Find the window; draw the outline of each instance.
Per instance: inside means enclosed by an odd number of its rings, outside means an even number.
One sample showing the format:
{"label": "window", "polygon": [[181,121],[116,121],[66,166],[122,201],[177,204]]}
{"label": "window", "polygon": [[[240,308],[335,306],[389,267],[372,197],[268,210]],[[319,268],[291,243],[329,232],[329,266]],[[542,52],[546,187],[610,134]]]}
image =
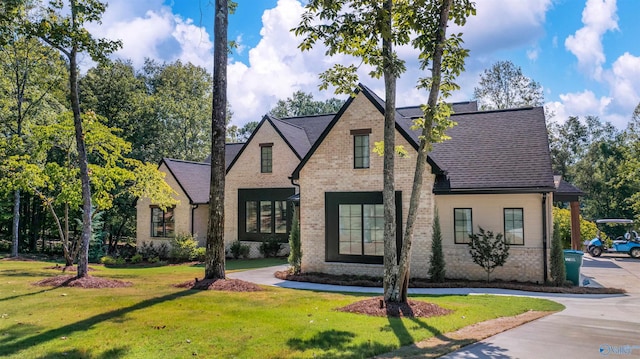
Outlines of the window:
{"label": "window", "polygon": [[151,237],[172,237],[174,234],[174,208],[168,208],[165,212],[161,208],[155,207],[151,207]]}
{"label": "window", "polygon": [[272,173],[272,149],[273,143],[266,143],[264,144],[260,144],[261,150],[261,173]]}
{"label": "window", "polygon": [[514,245],[524,245],[523,214],[523,208],[504,208],[504,232],[505,238],[509,244]]}
{"label": "window", "polygon": [[472,213],[472,209],[468,208],[454,208],[454,242],[462,244],[463,243],[469,243],[470,241],[469,235],[473,234]]}
{"label": "window", "polygon": [[354,168],[359,169],[365,168],[369,168],[370,162],[369,139],[370,129],[363,129],[361,130],[352,130],[350,134],[354,136]]}
{"label": "window", "polygon": [[383,235],[384,227],[383,204],[339,204],[339,211],[340,225],[339,232],[339,254],[354,255],[367,255],[380,256],[384,255],[384,244]]}
{"label": "window", "polygon": [[250,241],[262,241],[274,236],[284,241],[287,240],[290,229],[290,222],[292,214],[292,210],[286,200],[296,192],[293,188],[267,188],[265,189],[238,189],[238,239]]}
{"label": "window", "polygon": [[[381,264],[383,260],[384,250],[384,216],[381,192],[329,192],[325,194],[326,228],[326,261],[332,261]],[[402,217],[401,208],[401,192],[396,192],[396,218],[398,219],[396,237],[399,246],[401,239],[402,227],[400,221]]]}

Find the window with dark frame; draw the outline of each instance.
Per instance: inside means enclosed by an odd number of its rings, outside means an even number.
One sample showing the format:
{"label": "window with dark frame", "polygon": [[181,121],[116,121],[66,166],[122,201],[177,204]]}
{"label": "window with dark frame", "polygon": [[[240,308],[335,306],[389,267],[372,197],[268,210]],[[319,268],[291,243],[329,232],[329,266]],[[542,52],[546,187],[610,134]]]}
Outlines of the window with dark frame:
{"label": "window with dark frame", "polygon": [[238,189],[238,240],[249,241],[263,241],[272,237],[276,237],[284,242],[288,239],[292,210],[291,206],[287,203],[287,199],[295,193],[294,188],[266,188],[262,189]]}
{"label": "window with dark frame", "polygon": [[470,243],[470,236],[473,232],[472,213],[472,208],[454,208],[454,242],[457,244],[465,244]]}
{"label": "window with dark frame", "polygon": [[370,164],[369,134],[371,133],[371,129],[362,129],[360,130],[352,130],[351,134],[354,138],[354,168],[359,169],[369,168]]}
{"label": "window with dark frame", "polygon": [[509,244],[514,245],[524,245],[524,232],[523,209],[521,208],[504,208],[504,234],[505,238]]}
{"label": "window with dark frame", "polygon": [[[326,261],[378,264],[382,264],[384,252],[384,214],[381,192],[326,192],[325,197],[325,213],[326,257]],[[401,248],[399,244],[401,240],[402,228],[401,218],[402,218],[401,192],[397,191],[396,196],[396,218],[398,219],[396,236],[397,248]]]}
{"label": "window with dark frame", "polygon": [[272,158],[273,153],[272,151],[273,143],[263,143],[265,144],[260,144],[261,152],[261,173],[272,173]]}
{"label": "window with dark frame", "polygon": [[158,207],[151,207],[151,237],[172,237],[175,233],[174,208],[169,208],[165,211]]}

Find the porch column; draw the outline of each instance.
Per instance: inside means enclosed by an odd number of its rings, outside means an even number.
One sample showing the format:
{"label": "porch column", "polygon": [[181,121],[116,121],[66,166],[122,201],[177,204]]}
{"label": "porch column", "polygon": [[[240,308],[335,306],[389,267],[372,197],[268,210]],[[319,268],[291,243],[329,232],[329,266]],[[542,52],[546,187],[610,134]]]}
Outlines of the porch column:
{"label": "porch column", "polygon": [[572,249],[577,250],[581,250],[582,246],[580,232],[580,210],[578,201],[570,201],[571,225],[571,245]]}

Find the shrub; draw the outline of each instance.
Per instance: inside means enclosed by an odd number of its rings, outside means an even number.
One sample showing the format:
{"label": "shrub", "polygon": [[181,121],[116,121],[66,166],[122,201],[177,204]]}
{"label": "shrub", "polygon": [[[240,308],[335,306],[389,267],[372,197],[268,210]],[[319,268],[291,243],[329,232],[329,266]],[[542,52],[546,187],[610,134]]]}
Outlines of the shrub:
{"label": "shrub", "polygon": [[132,256],[130,260],[132,264],[137,264],[142,262],[143,261],[143,257],[142,254],[138,253],[133,256]]}
{"label": "shrub", "polygon": [[121,257],[119,257],[115,260],[115,264],[118,265],[125,265],[126,263],[126,262],[125,258]]}
{"label": "shrub", "polygon": [[248,257],[250,252],[250,247],[247,245],[242,244],[240,241],[234,241],[229,248],[229,252],[231,253],[232,258],[236,259]]}
{"label": "shrub", "polygon": [[490,282],[490,275],[496,267],[504,265],[509,255],[509,245],[501,233],[497,233],[494,237],[494,233],[490,231],[486,231],[481,227],[479,227],[479,234],[471,234],[470,237],[471,240],[469,244],[470,249],[470,253],[474,262],[482,267],[487,272],[487,282]]}
{"label": "shrub", "polygon": [[294,274],[299,274],[301,271],[301,260],[302,256],[300,236],[300,229],[298,217],[294,206],[293,219],[292,226],[289,238],[290,250],[288,261],[292,268]]}
{"label": "shrub", "polygon": [[259,248],[260,253],[266,258],[272,257],[276,257],[280,251],[282,247],[282,243],[278,239],[277,237],[273,236],[266,240],[262,242]]}
{"label": "shrub", "polygon": [[432,249],[430,259],[429,275],[431,280],[435,282],[444,282],[445,278],[445,263],[442,246],[442,237],[440,225],[438,212],[436,210],[432,229]]}
{"label": "shrub", "polygon": [[160,258],[157,256],[153,257],[152,257],[148,259],[148,262],[151,263],[158,263],[160,262]]}
{"label": "shrub", "polygon": [[105,265],[115,265],[116,263],[116,259],[110,256],[104,256],[100,258],[100,263],[101,263]]}
{"label": "shrub", "polygon": [[560,233],[559,226],[558,222],[554,221],[552,242],[551,242],[550,265],[551,274],[552,282],[555,286],[562,286],[566,279],[566,270],[564,261],[564,253],[562,247],[562,241],[560,237]]}
{"label": "shrub", "polygon": [[[554,207],[553,210],[553,217],[554,229],[557,223],[558,226],[558,231],[562,247],[566,249],[571,249],[571,213],[569,209]],[[580,231],[581,241],[590,240],[596,237],[598,230],[596,223],[586,220],[580,215]]]}
{"label": "shrub", "polygon": [[202,262],[205,260],[206,256],[206,248],[204,247],[197,247],[195,251],[195,257],[194,259],[200,262]]}
{"label": "shrub", "polygon": [[198,243],[192,235],[188,233],[180,233],[175,235],[171,240],[170,258],[177,262],[182,262],[189,261],[193,260],[196,256],[196,251]]}

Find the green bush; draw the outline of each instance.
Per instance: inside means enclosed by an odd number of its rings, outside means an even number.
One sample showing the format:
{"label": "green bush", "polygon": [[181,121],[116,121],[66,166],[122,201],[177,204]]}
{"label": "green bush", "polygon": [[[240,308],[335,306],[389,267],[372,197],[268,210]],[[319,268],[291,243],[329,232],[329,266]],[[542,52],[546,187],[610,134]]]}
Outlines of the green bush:
{"label": "green bush", "polygon": [[148,259],[148,262],[151,263],[158,263],[160,262],[160,258],[157,256],[153,257],[152,257]]}
{"label": "green bush", "polygon": [[509,244],[500,232],[495,235],[492,231],[486,231],[481,227],[479,227],[479,235],[478,233],[470,235],[471,240],[469,244],[470,249],[470,253],[474,262],[482,267],[487,274],[487,282],[490,282],[490,275],[496,267],[504,265],[509,255]]}
{"label": "green bush", "polygon": [[137,264],[142,262],[143,261],[143,257],[142,254],[138,253],[133,256],[132,256],[130,260],[132,264]]}
{"label": "green bush", "polygon": [[560,232],[558,228],[559,224],[554,221],[552,243],[551,241],[550,267],[552,282],[555,286],[562,286],[566,279],[566,272],[564,254],[560,237]]}
{"label": "green bush", "polygon": [[229,248],[229,251],[233,259],[245,258],[249,256],[250,251],[250,247],[247,245],[243,244],[239,241],[234,241]]}
{"label": "green bush", "polygon": [[195,257],[194,259],[200,262],[204,262],[204,261],[206,257],[206,248],[204,247],[197,247],[195,253]]}
{"label": "green bush", "polygon": [[301,262],[302,256],[300,236],[300,229],[298,217],[294,206],[293,221],[292,226],[289,238],[290,250],[288,261],[291,266],[292,270],[294,274],[299,274],[301,271]]}
{"label": "green bush", "polygon": [[[554,229],[557,223],[557,231],[561,240],[561,244],[564,249],[571,249],[571,217],[570,210],[556,207],[553,207],[553,215]],[[580,215],[580,230],[581,242],[595,238],[597,233],[598,229],[595,223],[584,219]]]}
{"label": "green bush", "polygon": [[432,229],[432,249],[430,259],[429,275],[431,280],[435,282],[444,282],[445,278],[445,262],[443,253],[441,228],[440,225],[438,212],[436,210]]}
{"label": "green bush", "polygon": [[259,248],[260,253],[266,258],[272,257],[276,257],[280,251],[282,247],[282,243],[278,239],[277,237],[273,236],[266,240],[262,242]]}
{"label": "green bush", "polygon": [[171,240],[171,248],[169,256],[173,261],[178,262],[184,262],[194,260],[198,254],[196,252],[198,243],[195,239],[192,234],[186,233],[180,233],[175,235]]}
{"label": "green bush", "polygon": [[104,256],[100,258],[100,263],[101,263],[105,265],[115,265],[116,263],[116,259],[110,256]]}

